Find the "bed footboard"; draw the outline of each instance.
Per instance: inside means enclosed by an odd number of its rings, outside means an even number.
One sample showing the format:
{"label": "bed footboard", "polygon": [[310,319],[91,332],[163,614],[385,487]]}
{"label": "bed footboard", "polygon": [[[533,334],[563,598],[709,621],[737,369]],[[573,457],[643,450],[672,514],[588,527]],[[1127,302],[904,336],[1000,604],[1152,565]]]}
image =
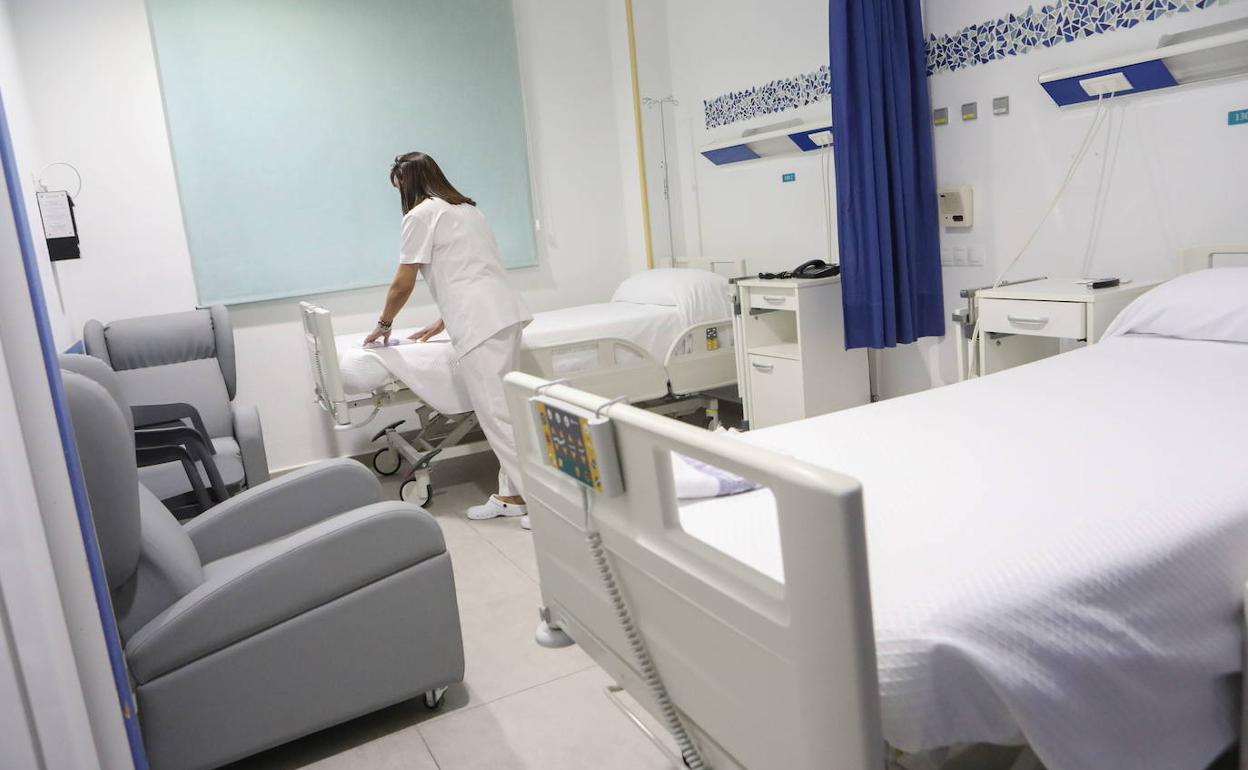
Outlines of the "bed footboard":
{"label": "bed footboard", "polygon": [[703,393],[719,388],[735,385],[738,381],[734,329],[732,319],[696,324],[685,330],[669,349],[665,361],[671,392],[675,395]]}
{"label": "bed footboard", "polygon": [[[588,550],[587,533],[598,531],[616,580],[685,729],[692,735],[709,766],[719,770],[817,770],[883,768],[884,758],[860,485],[850,478],[638,409],[515,372],[505,379],[535,538],[543,599],[552,619],[658,718],[657,700],[647,688]],[[775,499],[785,579],[781,584],[687,534],[680,526],[669,455],[673,450],[764,484]],[[544,463],[529,398],[539,394],[610,417],[626,489],[620,497],[600,497]]]}
{"label": "bed footboard", "polygon": [[300,302],[300,309],[306,347],[315,388],[316,401],[330,414],[337,426],[351,425],[350,408],[343,383],[333,330],[332,317],[328,310],[307,302]]}

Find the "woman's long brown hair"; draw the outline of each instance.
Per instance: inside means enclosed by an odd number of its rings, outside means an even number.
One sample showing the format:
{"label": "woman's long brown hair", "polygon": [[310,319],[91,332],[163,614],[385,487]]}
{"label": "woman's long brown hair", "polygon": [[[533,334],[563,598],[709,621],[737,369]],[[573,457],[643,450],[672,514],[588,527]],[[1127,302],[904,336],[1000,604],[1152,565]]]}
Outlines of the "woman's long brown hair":
{"label": "woman's long brown hair", "polygon": [[404,215],[425,200],[432,197],[440,199],[451,205],[463,204],[476,205],[475,201],[459,192],[449,181],[441,169],[432,157],[422,152],[410,152],[396,157],[390,172],[390,181],[400,191],[402,208]]}

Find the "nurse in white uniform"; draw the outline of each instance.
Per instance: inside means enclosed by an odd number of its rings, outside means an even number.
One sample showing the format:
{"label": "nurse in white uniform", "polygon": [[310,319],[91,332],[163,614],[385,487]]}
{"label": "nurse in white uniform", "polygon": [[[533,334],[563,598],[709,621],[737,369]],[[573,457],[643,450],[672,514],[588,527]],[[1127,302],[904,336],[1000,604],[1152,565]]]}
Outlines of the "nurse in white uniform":
{"label": "nurse in white uniform", "polygon": [[517,292],[508,285],[493,232],[473,200],[456,191],[432,157],[416,151],[397,157],[389,175],[392,183],[400,192],[403,212],[399,265],[376,328],[364,342],[388,341],[394,319],[411,295],[420,269],[442,318],[410,337],[423,343],[445,329],[456,352],[456,362],[481,428],[500,465],[498,493],[467,512],[471,519],[486,519],[501,516],[520,516],[522,526],[528,527],[527,512],[520,488],[519,465],[502,382],[503,375],[518,368],[522,331],[532,318]]}

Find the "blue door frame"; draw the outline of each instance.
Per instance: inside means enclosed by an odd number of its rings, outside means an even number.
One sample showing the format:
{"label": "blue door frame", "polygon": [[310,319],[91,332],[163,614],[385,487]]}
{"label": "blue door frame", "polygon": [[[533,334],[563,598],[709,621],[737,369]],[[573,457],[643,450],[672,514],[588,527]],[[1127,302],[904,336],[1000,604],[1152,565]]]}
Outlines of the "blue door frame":
{"label": "blue door frame", "polygon": [[2,94],[0,94],[0,165],[3,169],[9,198],[19,241],[21,256],[37,327],[41,352],[51,395],[92,583],[132,757],[136,770],[148,770],[134,701],[130,688],[118,631],[112,609],[108,586],[99,551],[61,377],[57,354],[31,232]]}

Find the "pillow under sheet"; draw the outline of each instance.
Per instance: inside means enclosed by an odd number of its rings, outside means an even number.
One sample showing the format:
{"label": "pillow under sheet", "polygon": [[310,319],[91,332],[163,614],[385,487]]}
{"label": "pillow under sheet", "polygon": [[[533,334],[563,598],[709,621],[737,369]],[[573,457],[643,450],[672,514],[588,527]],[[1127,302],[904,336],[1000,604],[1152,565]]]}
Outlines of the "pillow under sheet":
{"label": "pillow under sheet", "polygon": [[707,322],[726,320],[732,317],[729,282],[726,278],[710,271],[690,268],[658,268],[633,275],[620,284],[612,298],[613,302],[676,307],[685,322],[690,325]]}
{"label": "pillow under sheet", "polygon": [[1202,270],[1177,277],[1143,294],[1120,313],[1105,334],[1105,338],[1130,334],[1160,336],[1184,339],[1248,343],[1248,267],[1225,267]]}

